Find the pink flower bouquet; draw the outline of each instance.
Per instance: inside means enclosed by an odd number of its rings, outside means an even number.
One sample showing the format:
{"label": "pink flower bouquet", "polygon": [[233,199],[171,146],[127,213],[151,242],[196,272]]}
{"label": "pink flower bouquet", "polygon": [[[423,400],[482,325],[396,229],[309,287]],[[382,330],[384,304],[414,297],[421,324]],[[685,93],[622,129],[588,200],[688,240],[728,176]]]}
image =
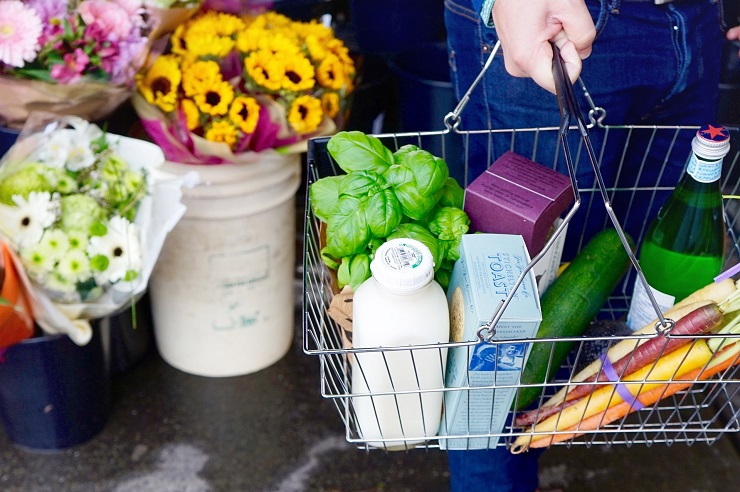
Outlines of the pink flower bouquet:
{"label": "pink flower bouquet", "polygon": [[0,123],[11,128],[21,128],[32,110],[79,116],[89,120],[98,120],[106,117],[130,96],[136,73],[145,61],[149,48],[150,27],[146,11],[141,0],[1,0],[0,5]]}

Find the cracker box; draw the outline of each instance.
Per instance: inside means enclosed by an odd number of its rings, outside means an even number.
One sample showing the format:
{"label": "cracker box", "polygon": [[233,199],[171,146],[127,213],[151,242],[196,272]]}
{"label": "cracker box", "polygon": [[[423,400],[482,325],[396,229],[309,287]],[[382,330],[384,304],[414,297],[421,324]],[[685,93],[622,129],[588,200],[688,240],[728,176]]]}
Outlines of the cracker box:
{"label": "cracker box", "polygon": [[[481,343],[449,348],[445,383],[445,406],[440,436],[463,436],[500,433],[504,427],[530,347],[527,343]],[[467,234],[461,238],[460,257],[454,267],[447,293],[451,319],[451,340],[455,342],[479,340],[477,335],[480,328],[490,322],[496,309],[507,296],[530,260],[523,238],[519,235],[497,234]],[[530,270],[518,288],[495,328],[494,340],[512,340],[535,337],[542,317],[534,273]],[[500,438],[479,437],[475,438],[442,438],[439,445],[444,449],[483,449],[496,447]],[[493,385],[510,387],[498,388]]]}

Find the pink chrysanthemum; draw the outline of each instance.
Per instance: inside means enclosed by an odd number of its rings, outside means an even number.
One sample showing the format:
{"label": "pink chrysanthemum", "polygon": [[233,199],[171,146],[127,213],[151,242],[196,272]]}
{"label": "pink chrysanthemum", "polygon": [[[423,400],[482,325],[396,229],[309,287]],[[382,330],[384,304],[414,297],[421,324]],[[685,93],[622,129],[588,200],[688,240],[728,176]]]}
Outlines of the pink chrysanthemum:
{"label": "pink chrysanthemum", "polygon": [[8,0],[0,2],[0,62],[15,67],[23,67],[26,62],[30,62],[35,59],[40,48],[38,40],[42,30],[41,20],[33,9],[26,6],[19,0]]}

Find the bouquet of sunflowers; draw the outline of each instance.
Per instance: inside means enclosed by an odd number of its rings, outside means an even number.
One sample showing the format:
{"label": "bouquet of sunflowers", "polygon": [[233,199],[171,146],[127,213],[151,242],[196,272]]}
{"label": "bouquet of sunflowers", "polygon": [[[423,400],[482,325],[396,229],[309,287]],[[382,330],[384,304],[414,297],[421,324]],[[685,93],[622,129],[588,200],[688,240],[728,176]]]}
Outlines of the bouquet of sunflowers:
{"label": "bouquet of sunflowers", "polygon": [[188,164],[235,163],[249,161],[255,152],[273,149],[283,153],[301,150],[310,137],[333,133],[347,110],[355,76],[355,66],[344,43],[335,37],[331,28],[316,22],[297,22],[275,12],[266,12],[252,17],[214,11],[202,11],[177,28],[171,36],[169,49],[138,74],[137,87],[132,102],[147,132],[163,150],[168,160]]}

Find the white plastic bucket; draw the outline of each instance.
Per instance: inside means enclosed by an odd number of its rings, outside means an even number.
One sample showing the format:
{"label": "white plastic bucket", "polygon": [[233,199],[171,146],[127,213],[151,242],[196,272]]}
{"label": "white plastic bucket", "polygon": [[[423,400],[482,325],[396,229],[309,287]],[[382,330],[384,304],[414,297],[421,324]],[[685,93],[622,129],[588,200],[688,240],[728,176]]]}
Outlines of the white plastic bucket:
{"label": "white plastic bucket", "polygon": [[201,376],[222,377],[248,374],[272,365],[286,354],[294,337],[295,197],[301,178],[299,155],[282,156],[270,155],[262,162],[245,165],[190,166],[167,162],[162,170],[182,174],[196,169],[202,182],[193,188],[182,190],[187,212],[167,238],[150,283],[150,292],[156,344],[160,354],[167,363],[185,372]]}

